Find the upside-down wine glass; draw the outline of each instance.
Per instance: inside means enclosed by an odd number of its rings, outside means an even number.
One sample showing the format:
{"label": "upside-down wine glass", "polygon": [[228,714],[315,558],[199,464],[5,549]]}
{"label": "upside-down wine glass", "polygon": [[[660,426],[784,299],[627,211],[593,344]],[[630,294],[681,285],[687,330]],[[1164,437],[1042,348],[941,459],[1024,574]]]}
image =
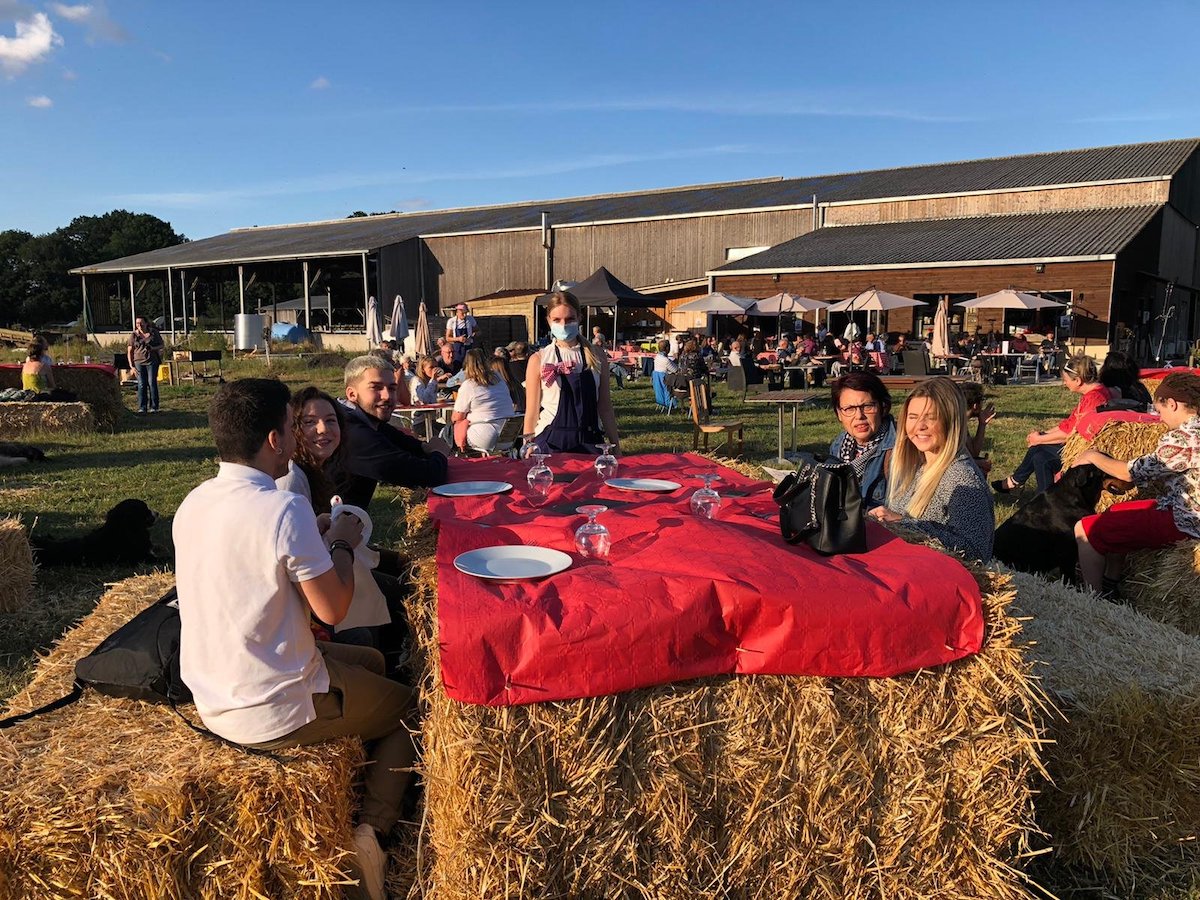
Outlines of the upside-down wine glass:
{"label": "upside-down wine glass", "polygon": [[594,504],[577,507],[577,512],[588,517],[588,521],[579,527],[575,533],[575,542],[577,550],[583,557],[591,559],[606,559],[609,555],[611,544],[610,534],[607,528],[596,521],[598,515],[607,511],[607,507],[603,505]]}
{"label": "upside-down wine glass", "polygon": [[534,464],[529,470],[527,476],[532,502],[539,504],[544,502],[548,497],[553,481],[553,472],[545,462],[551,455],[546,453],[536,452],[530,455],[534,460]]}
{"label": "upside-down wine glass", "polygon": [[602,452],[595,461],[594,465],[598,476],[602,481],[616,476],[618,469],[618,461],[616,457],[611,454],[612,443],[606,440],[602,444]]}
{"label": "upside-down wine glass", "polygon": [[704,481],[704,486],[696,490],[690,500],[690,506],[693,514],[703,518],[714,519],[721,504],[721,499],[717,491],[712,488],[712,482],[719,480],[720,475],[713,473],[706,473],[698,477]]}

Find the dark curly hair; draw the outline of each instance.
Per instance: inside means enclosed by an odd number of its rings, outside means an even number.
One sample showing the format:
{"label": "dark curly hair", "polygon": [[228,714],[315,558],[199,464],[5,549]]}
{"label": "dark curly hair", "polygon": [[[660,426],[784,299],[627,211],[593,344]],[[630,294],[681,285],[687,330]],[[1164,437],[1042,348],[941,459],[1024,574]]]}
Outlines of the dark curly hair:
{"label": "dark curly hair", "polygon": [[1200,411],[1200,376],[1190,372],[1178,372],[1168,374],[1159,385],[1155,393],[1155,397],[1160,400],[1173,399],[1196,410]]}
{"label": "dark curly hair", "polygon": [[[309,483],[314,511],[319,514],[330,511],[330,500],[336,491],[335,484],[343,470],[347,452],[348,437],[345,417],[340,404],[329,395],[315,386],[309,386],[295,393],[290,400],[290,415],[291,425],[296,442],[296,450],[293,460],[306,476]],[[315,458],[306,443],[301,425],[304,407],[313,400],[322,400],[330,404],[337,420],[340,433],[340,442],[331,456],[323,463]]]}

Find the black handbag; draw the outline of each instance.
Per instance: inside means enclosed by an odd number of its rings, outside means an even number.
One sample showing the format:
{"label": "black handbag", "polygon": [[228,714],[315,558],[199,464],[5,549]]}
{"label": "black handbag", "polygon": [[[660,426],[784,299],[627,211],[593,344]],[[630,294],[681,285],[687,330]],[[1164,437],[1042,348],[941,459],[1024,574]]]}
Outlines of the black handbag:
{"label": "black handbag", "polygon": [[803,540],[815,551],[824,555],[867,552],[864,512],[859,479],[850,464],[834,462],[802,462],[794,473],[790,473],[775,489],[773,496],[780,507],[780,529],[785,541],[793,545]]}

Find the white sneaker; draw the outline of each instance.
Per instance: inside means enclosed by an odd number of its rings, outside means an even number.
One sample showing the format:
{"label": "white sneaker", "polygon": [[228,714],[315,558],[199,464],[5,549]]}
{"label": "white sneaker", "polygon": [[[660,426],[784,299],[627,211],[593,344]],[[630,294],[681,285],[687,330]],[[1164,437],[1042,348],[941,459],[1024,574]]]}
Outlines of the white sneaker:
{"label": "white sneaker", "polygon": [[361,880],[360,887],[371,900],[386,900],[385,882],[387,858],[379,843],[375,828],[366,824],[360,824],[354,831],[354,841],[357,853]]}

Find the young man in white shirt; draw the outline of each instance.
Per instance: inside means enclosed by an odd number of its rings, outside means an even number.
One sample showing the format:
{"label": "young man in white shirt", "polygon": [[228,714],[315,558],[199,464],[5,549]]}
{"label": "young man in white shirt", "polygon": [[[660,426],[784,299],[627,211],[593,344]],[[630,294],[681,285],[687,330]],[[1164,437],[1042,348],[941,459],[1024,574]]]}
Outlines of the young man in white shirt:
{"label": "young man in white shirt", "polygon": [[289,388],[274,379],[245,379],[222,386],[209,405],[209,419],[221,463],[217,476],[194,489],[180,505],[173,524],[181,629],[181,673],[204,723],[216,734],[247,747],[270,750],[313,744],[338,736],[357,735],[368,743],[370,764],[364,776],[364,800],[355,839],[364,886],[371,898],[382,898],[386,859],[377,840],[397,822],[414,755],[412,738],[403,721],[414,711],[412,690],[384,677],[384,657],[374,648],[316,642],[309,627],[309,609],[327,623],[338,624],[348,611],[354,588],[354,548],[362,539],[362,522],[351,516],[318,519],[303,496],[276,489],[275,478],[283,476],[295,448],[288,417]]}

